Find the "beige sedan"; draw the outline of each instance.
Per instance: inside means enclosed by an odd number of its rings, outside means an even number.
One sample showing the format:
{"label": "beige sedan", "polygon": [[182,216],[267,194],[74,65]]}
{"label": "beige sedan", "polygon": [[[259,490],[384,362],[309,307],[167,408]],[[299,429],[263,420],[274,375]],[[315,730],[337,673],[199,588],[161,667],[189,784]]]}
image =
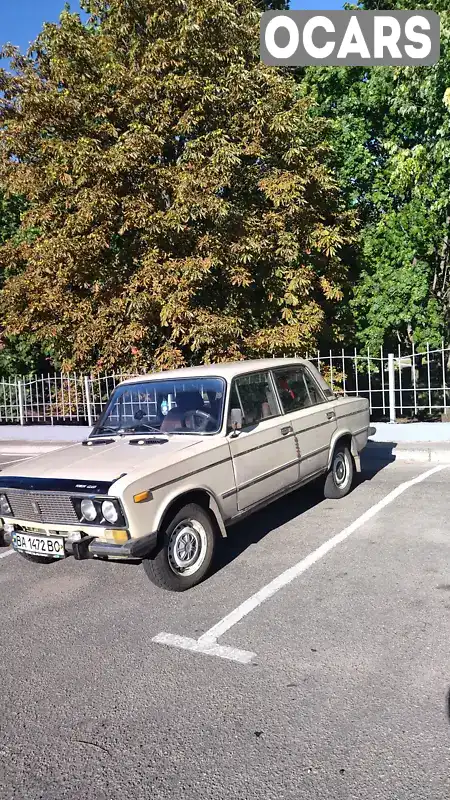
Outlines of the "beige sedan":
{"label": "beige sedan", "polygon": [[189,588],[203,579],[211,567],[218,538],[227,536],[227,529],[238,520],[314,479],[323,478],[325,497],[340,499],[349,492],[369,435],[369,407],[366,398],[335,396],[312,364],[301,359],[266,359],[182,369],[135,378],[118,386],[87,441],[5,468],[0,475],[0,510],[8,540],[23,557],[39,562],[74,556],[77,561],[89,558],[141,561],[149,578],[160,587],[178,592]]}

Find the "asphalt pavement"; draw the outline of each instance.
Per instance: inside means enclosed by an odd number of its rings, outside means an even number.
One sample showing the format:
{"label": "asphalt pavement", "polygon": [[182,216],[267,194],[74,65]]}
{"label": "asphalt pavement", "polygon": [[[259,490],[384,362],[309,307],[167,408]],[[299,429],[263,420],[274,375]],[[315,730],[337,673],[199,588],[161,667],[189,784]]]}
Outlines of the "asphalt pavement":
{"label": "asphalt pavement", "polygon": [[[340,501],[323,500],[315,487],[307,487],[239,524],[221,548],[215,573],[197,588],[180,595],[161,592],[148,582],[141,566],[68,560],[39,567],[0,548],[0,595],[2,622],[0,629],[0,799],[167,800],[267,800],[447,800],[450,795],[450,641],[447,634],[450,615],[449,465],[368,462],[352,494]],[[219,626],[219,656],[155,642],[162,633],[193,642]],[[247,663],[220,656],[220,648],[251,654]]]}

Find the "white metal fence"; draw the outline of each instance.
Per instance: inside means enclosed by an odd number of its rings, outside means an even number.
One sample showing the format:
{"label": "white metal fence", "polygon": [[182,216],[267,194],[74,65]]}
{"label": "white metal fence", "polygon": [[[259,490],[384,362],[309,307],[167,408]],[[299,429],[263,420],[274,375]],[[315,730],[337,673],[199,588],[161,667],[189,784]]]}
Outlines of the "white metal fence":
{"label": "white metal fence", "polygon": [[[409,353],[402,352],[400,345],[396,353],[388,353],[381,350],[377,353],[343,349],[306,355],[317,367],[337,394],[366,397],[369,401],[372,418],[386,418],[393,421],[397,418],[421,415],[432,417],[450,412],[450,348],[443,345],[437,350],[427,346],[416,350],[413,345]],[[94,376],[62,373],[54,375],[30,376],[0,381],[0,423],[81,424],[92,425],[104,408],[113,389],[122,381],[135,375],[120,373]]]}
{"label": "white metal fence", "polygon": [[332,389],[338,394],[366,397],[369,401],[371,416],[378,418],[388,418],[393,421],[398,418],[437,417],[450,411],[450,347],[442,346],[433,350],[429,345],[416,349],[413,344],[409,353],[402,352],[400,344],[396,353],[387,353],[381,348],[378,354],[367,350],[366,354],[354,350],[352,354],[343,349],[338,353],[331,351],[327,354],[319,353],[308,356],[326,378]]}

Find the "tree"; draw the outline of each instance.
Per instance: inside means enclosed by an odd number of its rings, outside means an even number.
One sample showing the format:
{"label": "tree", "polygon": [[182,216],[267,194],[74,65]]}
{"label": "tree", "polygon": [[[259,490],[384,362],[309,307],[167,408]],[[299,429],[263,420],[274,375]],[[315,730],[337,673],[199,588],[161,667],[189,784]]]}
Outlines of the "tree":
{"label": "tree", "polygon": [[2,244],[14,235],[20,226],[20,218],[25,206],[23,198],[16,196],[8,197],[5,192],[0,190],[0,244]]}
{"label": "tree", "polygon": [[[34,335],[9,336],[0,329],[0,377],[8,377],[18,374],[28,373],[45,365],[45,355],[35,340]],[[20,227],[21,217],[26,207],[26,202],[22,196],[8,196],[5,192],[0,190],[0,246],[17,235]],[[0,277],[0,286],[4,283],[5,276],[3,273]]]}
{"label": "tree", "polygon": [[256,0],[256,6],[260,11],[275,10],[288,10],[289,6],[289,0]]}
{"label": "tree", "polygon": [[[435,345],[448,330],[450,319],[450,286],[448,273],[450,208],[449,201],[450,171],[449,150],[450,18],[448,13],[441,13],[441,58],[436,66],[408,68],[345,68],[308,70],[304,81],[319,104],[320,111],[333,121],[333,137],[339,181],[349,206],[357,209],[361,225],[359,248],[355,258],[353,275],[356,288],[350,305],[359,340],[376,348],[383,343],[387,345],[421,343],[427,339]],[[408,2],[374,1],[368,0],[359,5],[367,10],[408,8]],[[447,3],[430,2],[421,5],[443,12]]]}
{"label": "tree", "polygon": [[0,177],[11,191],[26,196],[29,206],[20,227],[36,234],[11,239],[0,249],[0,260],[9,275],[1,295],[9,334],[34,333],[40,342],[51,343],[64,368],[109,367],[168,367],[197,361],[300,351],[313,346],[341,300],[346,271],[339,254],[353,236],[354,214],[345,210],[331,170],[326,121],[312,112],[311,101],[300,96],[294,80],[259,61],[259,15],[251,0],[91,0],[83,6],[90,16],[86,24],[66,9],[58,25],[47,24],[26,58],[10,50],[14,74],[0,71]]}

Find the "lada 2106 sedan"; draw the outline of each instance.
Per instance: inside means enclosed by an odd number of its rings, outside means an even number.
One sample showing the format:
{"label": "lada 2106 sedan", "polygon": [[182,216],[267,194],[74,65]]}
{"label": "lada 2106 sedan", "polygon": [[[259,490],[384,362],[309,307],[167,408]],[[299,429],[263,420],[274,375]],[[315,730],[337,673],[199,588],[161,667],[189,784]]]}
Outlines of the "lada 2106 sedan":
{"label": "lada 2106 sedan", "polygon": [[141,561],[152,582],[165,589],[182,592],[201,581],[210,569],[218,537],[226,537],[229,525],[291,491],[321,476],[327,498],[341,498],[350,491],[355,470],[360,471],[360,454],[369,436],[369,406],[365,397],[336,397],[312,364],[302,359],[267,359],[180,369],[127,380],[117,387],[87,440],[3,469],[0,475],[0,511],[7,539],[21,556],[37,562],[73,557],[78,560],[90,558]]}

